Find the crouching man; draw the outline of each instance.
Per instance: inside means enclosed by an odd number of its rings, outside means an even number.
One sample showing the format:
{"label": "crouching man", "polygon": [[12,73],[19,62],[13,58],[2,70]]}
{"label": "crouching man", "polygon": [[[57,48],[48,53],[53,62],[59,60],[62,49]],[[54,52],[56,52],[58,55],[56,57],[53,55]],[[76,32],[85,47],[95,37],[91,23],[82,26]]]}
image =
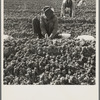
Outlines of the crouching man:
{"label": "crouching man", "polygon": [[42,14],[38,16],[35,17],[32,21],[34,31],[34,35],[35,33],[38,37],[39,38],[48,38],[52,39],[55,38],[56,34],[57,35],[58,26],[58,22],[57,18],[54,13],[54,9],[48,6],[45,6],[43,9]]}
{"label": "crouching man", "polygon": [[62,1],[61,10],[61,17],[65,17],[66,16],[66,12],[70,11],[69,12],[69,16],[71,17],[75,17],[75,14],[76,10],[74,10],[78,7],[81,7],[82,5],[86,6],[86,0],[64,0]]}
{"label": "crouching man", "polygon": [[61,17],[65,17],[66,16],[66,12],[69,11],[69,16],[72,17],[74,16],[75,8],[75,4],[74,0],[64,0],[62,1],[61,10]]}

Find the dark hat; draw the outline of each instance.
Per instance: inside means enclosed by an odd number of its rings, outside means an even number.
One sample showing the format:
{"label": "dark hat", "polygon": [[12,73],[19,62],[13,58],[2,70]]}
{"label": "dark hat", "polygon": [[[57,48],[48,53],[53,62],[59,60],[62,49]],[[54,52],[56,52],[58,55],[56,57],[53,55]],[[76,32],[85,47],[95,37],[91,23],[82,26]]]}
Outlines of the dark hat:
{"label": "dark hat", "polygon": [[44,13],[48,8],[52,8],[49,6],[45,6],[43,9]]}
{"label": "dark hat", "polygon": [[45,6],[43,9],[43,10],[46,14],[48,12],[53,13],[54,11],[54,9],[53,8],[49,6]]}

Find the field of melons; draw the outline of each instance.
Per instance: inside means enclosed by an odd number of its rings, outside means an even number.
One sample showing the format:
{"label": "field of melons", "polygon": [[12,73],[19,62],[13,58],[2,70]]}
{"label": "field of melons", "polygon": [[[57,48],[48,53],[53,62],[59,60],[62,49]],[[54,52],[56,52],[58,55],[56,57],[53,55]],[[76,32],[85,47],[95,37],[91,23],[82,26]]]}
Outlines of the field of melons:
{"label": "field of melons", "polygon": [[[83,7],[76,8],[76,13],[75,18],[65,18],[67,19],[60,18],[60,12],[61,0],[29,0],[28,1],[24,0],[4,0],[4,34],[8,35],[13,37],[13,39],[4,40],[4,47],[3,45],[4,51],[4,67],[3,65],[4,71],[4,76],[3,80],[4,84],[13,85],[21,85],[19,84],[26,85],[30,84],[37,85],[42,85],[46,84],[57,85],[93,85],[95,84],[96,72],[96,40],[92,41],[88,41],[82,40],[82,41],[75,39],[77,36],[82,35],[90,35],[96,37],[96,5],[95,0],[90,0],[86,1],[87,3],[86,7],[82,6]],[[45,5],[49,5],[54,7],[56,16],[57,14],[59,25],[59,30],[58,28],[59,33],[65,32],[71,34],[71,38],[67,39],[62,38],[62,39],[47,40],[45,39],[36,39],[32,27],[32,20],[34,16],[40,13],[40,11]]]}

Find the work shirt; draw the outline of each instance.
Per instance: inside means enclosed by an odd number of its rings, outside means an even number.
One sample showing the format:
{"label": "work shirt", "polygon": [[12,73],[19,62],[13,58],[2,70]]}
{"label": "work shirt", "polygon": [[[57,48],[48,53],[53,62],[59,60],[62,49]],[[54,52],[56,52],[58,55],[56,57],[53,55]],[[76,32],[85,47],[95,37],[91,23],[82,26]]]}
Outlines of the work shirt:
{"label": "work shirt", "polygon": [[52,34],[56,34],[57,33],[58,25],[58,21],[56,16],[55,15],[50,19],[48,20],[46,16],[43,14],[40,16],[40,24],[41,32],[43,35],[48,34],[49,37],[51,34],[52,32]]}

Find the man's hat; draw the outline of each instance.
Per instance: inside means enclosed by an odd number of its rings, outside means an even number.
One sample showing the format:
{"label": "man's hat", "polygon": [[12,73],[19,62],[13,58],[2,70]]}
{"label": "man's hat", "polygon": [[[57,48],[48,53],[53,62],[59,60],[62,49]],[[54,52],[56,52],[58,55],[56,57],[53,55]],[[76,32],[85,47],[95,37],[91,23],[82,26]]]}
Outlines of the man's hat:
{"label": "man's hat", "polygon": [[53,8],[49,6],[45,6],[43,9],[44,13],[53,13],[54,11],[54,9]]}
{"label": "man's hat", "polygon": [[45,6],[43,9],[44,13],[49,7],[50,9],[50,6]]}

